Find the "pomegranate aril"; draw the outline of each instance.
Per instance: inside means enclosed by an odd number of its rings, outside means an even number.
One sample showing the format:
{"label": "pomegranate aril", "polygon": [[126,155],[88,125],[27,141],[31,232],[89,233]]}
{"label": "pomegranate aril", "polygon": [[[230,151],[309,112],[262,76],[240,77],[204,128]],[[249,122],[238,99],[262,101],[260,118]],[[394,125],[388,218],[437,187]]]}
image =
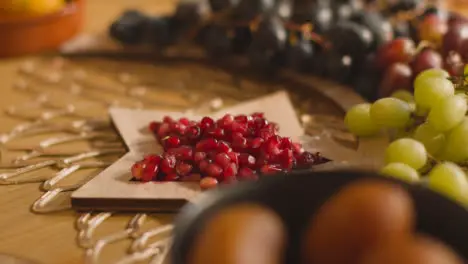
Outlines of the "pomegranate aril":
{"label": "pomegranate aril", "polygon": [[245,167],[241,167],[239,170],[238,174],[238,178],[241,180],[254,180],[258,179],[258,175],[252,169]]}
{"label": "pomegranate aril", "polygon": [[206,134],[210,137],[212,137],[216,139],[223,139],[225,135],[225,133],[224,129],[220,128],[211,128],[207,130],[206,129]]}
{"label": "pomegranate aril", "polygon": [[269,124],[265,126],[265,128],[270,130],[274,132],[278,132],[279,130],[279,125],[277,123],[271,122]]}
{"label": "pomegranate aril", "polygon": [[193,166],[190,164],[182,162],[177,162],[176,166],[175,168],[178,175],[182,176],[186,176],[190,174],[192,172]]}
{"label": "pomegranate aril", "polygon": [[263,145],[264,141],[264,139],[259,137],[257,138],[252,139],[249,143],[249,148],[254,149],[258,149]]}
{"label": "pomegranate aril", "polygon": [[278,165],[263,165],[260,170],[262,174],[273,174],[278,173],[283,171],[281,167]]}
{"label": "pomegranate aril", "polygon": [[180,138],[175,136],[170,136],[168,137],[163,139],[163,141],[165,149],[175,148],[179,146],[180,146],[181,142]]}
{"label": "pomegranate aril", "polygon": [[150,162],[144,162],[143,169],[141,175],[141,181],[146,182],[148,182],[152,180],[156,177],[159,170],[159,164]]}
{"label": "pomegranate aril", "polygon": [[184,135],[187,129],[187,126],[183,124],[179,123],[171,123],[170,125],[170,129],[171,131],[181,135]]}
{"label": "pomegranate aril", "polygon": [[242,134],[238,133],[234,133],[232,137],[232,145],[235,150],[240,151],[241,151],[247,148],[248,146],[248,142],[247,140]]}
{"label": "pomegranate aril", "polygon": [[229,157],[226,153],[219,153],[215,155],[214,161],[215,163],[223,168],[227,166],[231,163],[231,159]]}
{"label": "pomegranate aril", "polygon": [[230,147],[229,143],[228,143],[224,141],[219,141],[218,144],[217,151],[219,152],[228,153],[232,151],[231,147]]}
{"label": "pomegranate aril", "polygon": [[170,125],[167,123],[163,123],[162,125],[161,123],[161,127],[160,125],[157,132],[157,136],[160,138],[163,138],[169,134],[170,130]]}
{"label": "pomegranate aril", "polygon": [[208,168],[211,163],[210,162],[206,160],[202,160],[201,162],[200,160],[199,167],[200,172],[205,173],[206,173],[206,172]]}
{"label": "pomegranate aril", "polygon": [[206,177],[202,179],[201,178],[200,184],[200,188],[203,190],[211,189],[216,187],[218,184],[218,180],[216,178],[210,177]]}
{"label": "pomegranate aril", "polygon": [[216,139],[210,138],[206,139],[204,139],[200,141],[196,144],[195,148],[197,151],[201,151],[206,152],[214,150],[218,147],[218,143]]}
{"label": "pomegranate aril", "polygon": [[256,161],[255,157],[247,153],[242,153],[240,154],[239,155],[239,165],[243,167],[251,168],[255,168]]}
{"label": "pomegranate aril", "polygon": [[231,161],[232,162],[236,164],[237,166],[239,163],[239,153],[235,152],[230,152],[226,154],[229,156],[229,157]]}
{"label": "pomegranate aril", "polygon": [[214,121],[212,118],[208,117],[204,117],[204,119],[203,117],[200,123],[201,128],[205,130],[213,127],[215,122]]}
{"label": "pomegranate aril", "polygon": [[268,140],[269,138],[274,136],[275,135],[273,131],[267,128],[263,128],[259,130],[257,134],[258,134],[259,137],[265,140]]}
{"label": "pomegranate aril", "polygon": [[163,181],[169,182],[170,181],[176,181],[180,180],[180,176],[178,174],[172,173],[170,174],[168,174],[163,177]]}
{"label": "pomegranate aril", "polygon": [[163,118],[163,122],[166,123],[173,123],[174,121],[174,119],[168,116],[164,116]]}
{"label": "pomegranate aril", "polygon": [[196,126],[192,126],[187,129],[186,134],[187,137],[192,140],[196,140],[196,139],[200,138],[201,134],[201,129],[200,127],[195,125]]}
{"label": "pomegranate aril", "polygon": [[211,165],[210,163],[206,169],[206,174],[211,177],[218,178],[223,172],[222,168],[218,165],[211,163]]}
{"label": "pomegranate aril", "polygon": [[207,158],[210,160],[214,160],[215,158],[218,153],[218,151],[214,150],[215,151],[211,151],[207,153]]}
{"label": "pomegranate aril", "polygon": [[136,179],[141,179],[143,168],[143,162],[137,162],[133,164],[131,168],[131,172],[132,176]]}
{"label": "pomegranate aril", "polygon": [[174,155],[170,155],[166,154],[163,158],[161,162],[160,167],[161,171],[167,174],[170,174],[174,172],[176,164],[176,158]]}
{"label": "pomegranate aril", "polygon": [[290,171],[294,166],[295,160],[293,153],[294,152],[290,149],[283,149],[279,155],[279,161],[283,169]]}
{"label": "pomegranate aril", "polygon": [[229,128],[231,124],[232,124],[234,120],[234,116],[230,115],[231,114],[227,114],[224,116],[219,120],[218,121],[218,125],[223,128]]}
{"label": "pomegranate aril", "polygon": [[191,121],[187,118],[180,118],[178,122],[186,126],[189,126],[190,122]]}
{"label": "pomegranate aril", "polygon": [[281,139],[280,146],[278,146],[282,149],[293,149],[293,144],[292,140],[289,137],[285,137]]}
{"label": "pomegranate aril", "polygon": [[236,176],[238,172],[238,168],[236,164],[232,163],[225,167],[224,166],[223,175],[223,179],[226,180],[228,178],[234,177]]}
{"label": "pomegranate aril", "polygon": [[264,113],[258,112],[256,112],[251,115],[253,118],[262,118],[263,120],[264,116]]}
{"label": "pomegranate aril", "polygon": [[166,153],[174,155],[177,159],[184,160],[193,160],[193,151],[192,147],[188,146],[180,146],[180,147],[168,149]]}
{"label": "pomegranate aril", "polygon": [[159,164],[161,162],[162,158],[161,156],[157,155],[150,154],[152,155],[148,155],[144,157],[143,161],[146,162]]}
{"label": "pomegranate aril", "polygon": [[197,163],[198,163],[205,159],[207,155],[206,152],[195,152],[194,157],[194,162]]}
{"label": "pomegranate aril", "polygon": [[248,127],[246,123],[234,122],[233,122],[231,126],[231,131],[234,133],[241,133],[243,135],[247,134],[248,128]]}
{"label": "pomegranate aril", "polygon": [[267,125],[268,125],[268,121],[262,118],[256,118],[253,123],[255,128],[258,130],[258,129],[262,129],[263,128]]}
{"label": "pomegranate aril", "polygon": [[249,116],[243,115],[238,115],[234,117],[234,120],[237,122],[246,123],[251,119],[253,119]]}
{"label": "pomegranate aril", "polygon": [[272,136],[267,140],[263,146],[263,150],[264,150],[266,154],[273,155],[278,155],[280,152],[280,148],[279,148],[281,140],[282,139],[278,136]]}
{"label": "pomegranate aril", "polygon": [[149,130],[154,133],[156,133],[161,125],[163,123],[154,121],[152,122],[150,122],[149,126]]}

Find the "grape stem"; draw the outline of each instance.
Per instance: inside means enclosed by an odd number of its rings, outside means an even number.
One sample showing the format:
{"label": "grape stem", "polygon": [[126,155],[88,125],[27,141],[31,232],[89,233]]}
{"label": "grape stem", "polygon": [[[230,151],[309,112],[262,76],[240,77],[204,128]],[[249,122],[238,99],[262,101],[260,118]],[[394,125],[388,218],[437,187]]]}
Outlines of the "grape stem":
{"label": "grape stem", "polygon": [[437,159],[428,153],[427,155],[428,159],[426,165],[424,166],[420,169],[417,171],[421,174],[419,175],[425,175],[431,171],[433,167],[440,163]]}
{"label": "grape stem", "polygon": [[[201,22],[196,25],[194,25],[192,29],[188,30],[188,32],[185,39],[190,40],[195,39],[198,33],[206,26],[212,24],[228,28],[233,27],[247,27],[253,32],[257,31],[258,26],[262,19],[262,16],[260,15],[249,21],[233,21],[235,22],[229,20],[232,14],[232,9],[231,9],[221,11],[212,13],[209,15],[204,17]],[[330,43],[324,39],[324,37],[314,31],[314,25],[311,23],[298,24],[290,22],[283,22],[286,29],[292,31],[302,33],[305,38],[312,41],[317,44],[325,48],[330,48]]]}
{"label": "grape stem", "polygon": [[435,48],[434,44],[428,41],[424,40],[420,41],[414,52],[414,55],[412,56],[415,56],[424,50],[424,49],[428,48],[435,49]]}
{"label": "grape stem", "polygon": [[407,132],[412,132],[418,127],[424,123],[425,123],[426,119],[426,116],[422,116],[416,115],[413,113],[411,115],[411,119],[415,122],[412,122],[406,127],[403,129]]}
{"label": "grape stem", "polygon": [[451,76],[446,78],[451,81],[455,86],[456,89],[461,90],[468,91],[468,85],[465,84],[466,79],[467,81],[468,75],[464,74],[465,75],[457,76]]}
{"label": "grape stem", "polygon": [[[231,7],[230,9],[214,12],[209,15],[203,17],[201,22],[191,28],[186,35],[186,39],[191,40],[195,39],[198,33],[206,26],[210,24],[213,24],[229,28],[230,27],[249,27],[254,32],[256,31],[263,16],[260,15],[249,21],[233,21],[228,18],[232,17],[233,10]],[[302,33],[305,38],[321,46],[326,49],[330,49],[333,45],[321,35],[313,31],[315,26],[311,23],[298,24],[288,21],[283,23],[287,30],[294,31]],[[390,21],[393,25],[399,22],[410,21],[413,23],[417,23],[416,18],[422,14],[423,10],[416,9],[418,10],[404,11],[399,11],[390,17]],[[434,45],[426,41],[421,41],[415,51],[415,55],[417,54],[426,48],[434,48]],[[376,9],[385,9],[385,6],[380,6]],[[379,4],[383,4],[382,0]]]}

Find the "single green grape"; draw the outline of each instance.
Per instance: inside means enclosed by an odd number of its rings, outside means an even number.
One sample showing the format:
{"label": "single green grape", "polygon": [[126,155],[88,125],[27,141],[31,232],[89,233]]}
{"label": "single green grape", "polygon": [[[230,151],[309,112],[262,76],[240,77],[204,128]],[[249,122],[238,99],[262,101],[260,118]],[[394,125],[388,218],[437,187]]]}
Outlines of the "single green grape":
{"label": "single green grape", "polygon": [[428,184],[429,188],[446,196],[462,203],[466,203],[468,194],[468,182],[467,177],[464,171],[457,165],[453,163],[449,162],[445,162],[435,166],[430,172],[428,176]]}
{"label": "single green grape", "polygon": [[416,104],[420,107],[424,109],[430,109],[441,99],[450,96],[454,95],[455,91],[453,83],[449,80],[445,78],[437,77],[424,77],[414,84],[414,96]]}
{"label": "single green grape", "polygon": [[370,109],[370,116],[373,122],[380,126],[388,128],[400,128],[405,127],[409,123],[411,115],[411,108],[409,104],[399,99],[393,98],[382,98],[373,103]]}
{"label": "single green grape", "polygon": [[461,123],[467,111],[467,104],[465,99],[460,96],[454,95],[442,99],[433,106],[428,116],[427,120],[430,125],[438,131],[442,132],[446,132],[452,129]]}
{"label": "single green grape", "polygon": [[374,135],[379,131],[379,127],[371,120],[370,115],[370,111],[371,105],[366,103],[360,104],[354,106],[347,112],[344,120],[345,124],[350,132],[357,136],[370,136]]}
{"label": "single green grape", "polygon": [[413,139],[409,138],[403,138],[395,141],[391,143],[387,148],[385,154],[385,160],[386,164],[395,163],[403,163],[408,165],[417,170],[421,168],[426,164],[427,160],[427,153],[425,148],[423,144]]}
{"label": "single green grape", "polygon": [[400,163],[391,163],[387,165],[380,171],[381,174],[385,176],[394,178],[407,182],[411,183],[419,181],[420,176],[419,175],[419,174],[415,169],[410,166],[406,164]]}
{"label": "single green grape", "polygon": [[431,68],[433,69],[428,69],[423,71],[417,75],[414,81],[414,85],[418,84],[423,80],[427,78],[437,77],[438,78],[444,78],[446,79],[451,76],[450,75],[448,72],[442,69],[436,68]]}
{"label": "single green grape", "polygon": [[422,143],[425,147],[427,152],[432,155],[435,156],[441,151],[445,143],[445,135],[437,131],[428,124],[424,123],[417,127],[414,132],[413,137],[416,140]]}
{"label": "single green grape", "polygon": [[445,144],[441,152],[441,157],[442,159],[454,162],[462,162],[468,160],[468,119],[466,116],[461,123],[453,129],[447,133],[446,137]]}
{"label": "single green grape", "polygon": [[391,94],[391,97],[399,99],[406,102],[410,103],[414,102],[414,97],[412,93],[406,90],[397,90]]}
{"label": "single green grape", "polygon": [[468,101],[468,96],[466,92],[464,91],[456,90],[455,93],[455,95],[459,96],[463,98],[467,101]]}

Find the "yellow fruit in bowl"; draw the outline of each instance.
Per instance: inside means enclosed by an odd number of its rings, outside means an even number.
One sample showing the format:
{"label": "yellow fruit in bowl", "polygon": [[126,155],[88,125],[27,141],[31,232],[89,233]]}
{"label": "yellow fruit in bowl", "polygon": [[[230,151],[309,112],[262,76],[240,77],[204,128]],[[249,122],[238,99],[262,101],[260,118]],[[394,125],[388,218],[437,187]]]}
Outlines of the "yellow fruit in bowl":
{"label": "yellow fruit in bowl", "polygon": [[17,14],[21,14],[40,15],[52,13],[58,11],[63,8],[66,4],[66,0],[0,0],[0,13],[12,15]]}

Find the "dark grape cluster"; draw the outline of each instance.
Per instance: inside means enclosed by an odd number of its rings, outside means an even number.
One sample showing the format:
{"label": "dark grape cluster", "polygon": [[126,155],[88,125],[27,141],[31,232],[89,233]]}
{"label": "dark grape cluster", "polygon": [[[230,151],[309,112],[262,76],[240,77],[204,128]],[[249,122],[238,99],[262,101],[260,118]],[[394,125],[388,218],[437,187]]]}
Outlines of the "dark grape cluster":
{"label": "dark grape cluster", "polygon": [[271,73],[282,67],[331,79],[353,87],[356,91],[371,101],[380,96],[386,96],[396,89],[412,89],[412,81],[419,72],[429,68],[445,68],[451,73],[459,72],[461,63],[468,57],[468,25],[463,17],[434,6],[424,6],[422,0],[212,0],[183,0],[178,4],[174,13],[169,16],[149,16],[135,10],[127,11],[109,27],[111,36],[125,45],[151,44],[158,51],[172,44],[184,41],[190,41],[204,48],[207,54],[217,59],[235,55],[245,56],[249,61],[252,68],[264,73]]}

